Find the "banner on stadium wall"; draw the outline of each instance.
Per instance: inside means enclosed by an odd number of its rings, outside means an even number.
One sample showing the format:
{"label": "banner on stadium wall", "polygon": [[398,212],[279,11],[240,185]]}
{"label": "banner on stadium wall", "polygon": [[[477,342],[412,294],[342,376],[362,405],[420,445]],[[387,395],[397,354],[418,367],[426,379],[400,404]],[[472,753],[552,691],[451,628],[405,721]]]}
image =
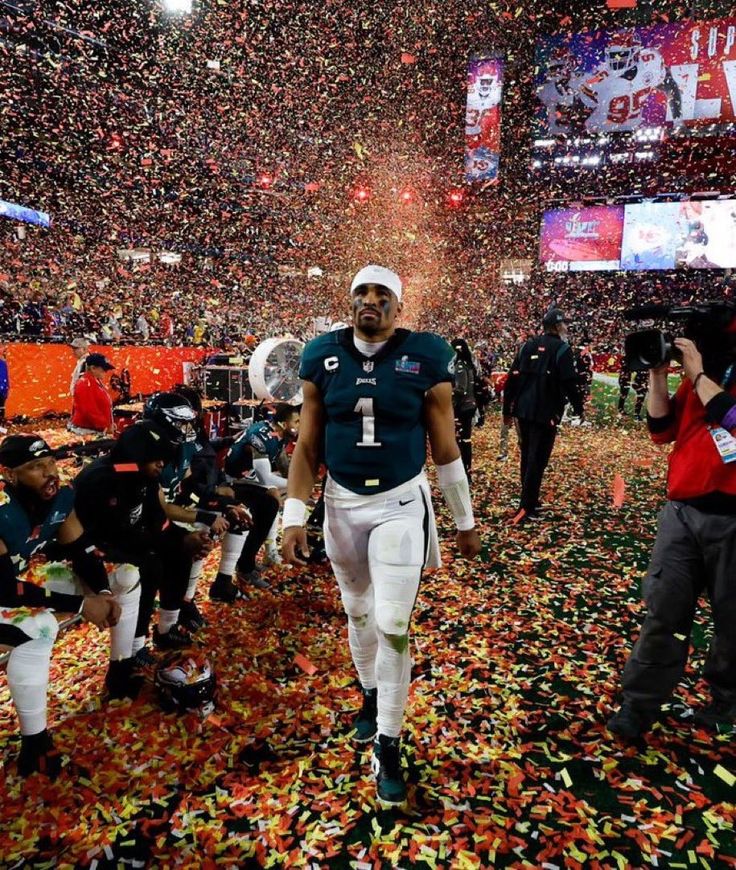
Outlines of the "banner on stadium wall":
{"label": "banner on stadium wall", "polygon": [[546,265],[547,271],[593,271],[618,269],[620,264],[624,214],[624,206],[592,206],[574,209],[554,209],[546,211],[543,216],[540,249],[540,261]]}
{"label": "banner on stadium wall", "polygon": [[[72,401],[69,391],[71,373],[76,361],[69,345],[20,343],[5,343],[0,346],[4,349],[9,372],[10,388],[6,409],[6,416],[24,415],[30,417],[38,417],[47,413],[70,413]],[[203,348],[152,346],[132,346],[118,347],[93,345],[89,351],[104,353],[119,373],[122,368],[127,368],[131,376],[131,392],[145,394],[168,389],[183,379],[183,364],[189,361],[199,365],[208,351]]]}
{"label": "banner on stadium wall", "polygon": [[465,136],[465,175],[467,183],[480,182],[493,183],[498,181],[500,146],[501,105],[503,89],[503,60],[498,57],[480,57],[470,59],[468,66]]}
{"label": "banner on stadium wall", "polygon": [[537,42],[535,80],[537,103],[534,125],[535,138],[586,133],[611,133],[629,131],[642,127],[673,125],[727,125],[736,121],[736,17],[706,22],[684,22],[630,29],[626,31],[597,31],[575,35],[564,34],[544,37]]}
{"label": "banner on stadium wall", "polygon": [[47,228],[50,228],[51,219],[49,213],[19,205],[19,204],[6,201],[0,199],[0,216],[15,220],[33,224]]}

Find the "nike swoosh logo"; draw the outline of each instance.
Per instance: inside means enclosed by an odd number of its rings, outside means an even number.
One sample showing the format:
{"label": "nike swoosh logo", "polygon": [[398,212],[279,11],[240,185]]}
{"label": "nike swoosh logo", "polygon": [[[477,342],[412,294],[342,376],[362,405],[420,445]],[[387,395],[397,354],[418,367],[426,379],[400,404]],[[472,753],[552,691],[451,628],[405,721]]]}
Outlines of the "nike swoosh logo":
{"label": "nike swoosh logo", "polygon": [[399,500],[399,504],[400,506],[404,506],[407,505],[415,500],[414,498],[406,501],[403,501]]}

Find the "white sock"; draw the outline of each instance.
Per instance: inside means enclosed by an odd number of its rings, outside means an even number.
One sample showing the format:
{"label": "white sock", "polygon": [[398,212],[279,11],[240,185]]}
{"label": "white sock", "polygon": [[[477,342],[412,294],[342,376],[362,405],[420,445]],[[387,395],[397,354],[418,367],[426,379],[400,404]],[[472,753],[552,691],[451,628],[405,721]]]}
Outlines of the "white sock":
{"label": "white sock", "polygon": [[400,737],[410,684],[411,664],[411,657],[408,646],[402,653],[397,652],[386,635],[378,632],[379,639],[375,670],[378,689],[377,718],[377,733],[392,737]]}
{"label": "white sock", "polygon": [[137,636],[133,639],[132,648],[132,654],[134,655],[146,646],[146,636]]}
{"label": "white sock", "polygon": [[197,585],[200,577],[202,573],[204,561],[202,560],[198,560],[192,563],[187,590],[185,596],[185,600],[189,602],[193,600],[196,593]]}
{"label": "white sock", "polygon": [[247,533],[239,533],[227,532],[223,540],[221,547],[221,557],[218,572],[230,577],[234,573],[237,562],[241,554],[247,537]]}
{"label": "white sock", "polygon": [[265,543],[267,549],[271,548],[275,548],[278,535],[279,519],[279,515],[278,512],[269,530]]}
{"label": "white sock", "polygon": [[159,634],[165,634],[177,623],[179,615],[179,609],[173,610],[169,610],[159,609],[159,619],[158,628]]}
{"label": "white sock", "polygon": [[133,647],[141,592],[139,571],[134,565],[124,564],[116,567],[110,578],[110,586],[113,596],[121,608],[121,613],[118,623],[110,629],[110,661],[116,661],[129,658],[133,655]]}
{"label": "white sock", "polygon": [[376,658],[378,647],[378,637],[374,612],[372,610],[368,615],[360,617],[348,617],[348,633],[349,645],[353,661],[361,684],[364,689],[371,689],[376,687]]}
{"label": "white sock", "polygon": [[11,650],[7,666],[7,679],[11,697],[17,713],[21,735],[29,735],[38,734],[46,728],[47,714],[47,694],[51,651],[58,628],[56,620],[52,618],[57,630],[49,632],[53,636],[40,637],[26,642]]}

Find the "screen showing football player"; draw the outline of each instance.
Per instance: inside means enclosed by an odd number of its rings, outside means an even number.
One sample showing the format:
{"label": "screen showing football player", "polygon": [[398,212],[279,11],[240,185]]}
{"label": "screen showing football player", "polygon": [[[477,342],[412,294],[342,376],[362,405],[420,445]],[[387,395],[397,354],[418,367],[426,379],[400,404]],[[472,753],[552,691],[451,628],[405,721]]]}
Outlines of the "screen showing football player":
{"label": "screen showing football player", "polygon": [[455,437],[452,396],[455,353],[439,335],[396,328],[396,320],[401,311],[402,282],[396,273],[384,267],[370,264],[359,271],[351,284],[353,327],[322,335],[306,344],[301,364],[304,393],[299,437],[291,462],[284,514],[283,553],[289,563],[304,564],[308,554],[305,513],[320,463],[324,461],[329,471],[325,487],[325,544],[340,591],[347,618],[350,650],[363,689],[363,705],[354,722],[354,740],[365,743],[373,741],[373,764],[380,802],[391,805],[403,804],[407,793],[400,760],[400,736],[410,681],[409,625],[424,566],[437,567],[439,551],[429,489],[424,470],[428,435],[439,483],[457,526],[457,544],[462,557],[473,558],[480,549],[467,478]]}
{"label": "screen showing football player", "polygon": [[484,148],[494,152],[498,151],[500,143],[499,109],[502,93],[502,87],[495,61],[489,61],[477,68],[475,83],[469,88],[467,97],[465,130],[466,138],[466,147],[470,149]]}
{"label": "screen showing football player", "polygon": [[660,126],[666,123],[668,104],[674,119],[679,119],[681,101],[679,89],[666,66],[659,50],[654,47],[644,47],[637,33],[631,31],[613,35],[605,51],[605,62],[580,88],[579,99],[589,112],[585,124],[586,130],[600,132],[620,132],[632,130],[642,126]]}
{"label": "screen showing football player", "polygon": [[0,466],[3,476],[0,492],[0,651],[10,651],[7,669],[8,688],[19,720],[21,739],[19,770],[23,776],[38,771],[55,778],[62,766],[47,729],[47,693],[51,650],[59,629],[55,613],[77,613],[99,628],[110,628],[110,652],[106,683],[110,697],[136,696],[141,680],[133,673],[132,646],[140,595],[138,572],[131,564],[116,564],[106,568],[74,510],[72,488],[61,484],[57,464],[50,447],[37,434],[8,435],[0,445]]}
{"label": "screen showing football player", "polygon": [[576,121],[580,113],[574,110],[579,106],[578,92],[586,77],[579,74],[575,69],[575,60],[568,49],[557,49],[548,60],[546,80],[537,89],[537,98],[545,108],[548,133],[552,135],[569,134],[578,131]]}

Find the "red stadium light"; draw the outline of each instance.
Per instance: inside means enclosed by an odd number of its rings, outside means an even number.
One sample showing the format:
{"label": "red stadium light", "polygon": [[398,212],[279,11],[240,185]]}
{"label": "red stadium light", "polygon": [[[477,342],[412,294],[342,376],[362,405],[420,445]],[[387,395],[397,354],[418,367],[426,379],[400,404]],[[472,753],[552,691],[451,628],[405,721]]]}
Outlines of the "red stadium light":
{"label": "red stadium light", "polygon": [[399,195],[400,200],[404,203],[408,204],[414,199],[413,194],[411,190],[407,189],[403,189]]}
{"label": "red stadium light", "polygon": [[353,200],[359,203],[365,203],[370,197],[370,190],[365,187],[359,187],[354,190],[353,196]]}
{"label": "red stadium light", "polygon": [[447,196],[448,204],[452,207],[458,208],[463,203],[464,199],[464,191],[457,189],[450,191]]}
{"label": "red stadium light", "polygon": [[274,182],[274,178],[271,174],[267,173],[262,173],[258,178],[258,182],[259,186],[265,189],[271,187]]}

